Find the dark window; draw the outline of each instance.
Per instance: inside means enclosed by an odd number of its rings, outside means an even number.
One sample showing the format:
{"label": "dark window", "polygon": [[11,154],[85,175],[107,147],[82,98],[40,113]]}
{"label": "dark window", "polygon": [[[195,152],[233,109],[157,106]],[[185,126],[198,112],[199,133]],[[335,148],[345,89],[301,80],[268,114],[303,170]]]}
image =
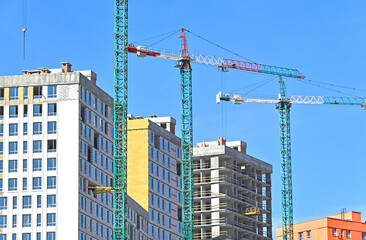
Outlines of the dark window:
{"label": "dark window", "polygon": [[42,88],[41,86],[37,86],[33,88],[33,97],[34,99],[38,99],[42,98]]}
{"label": "dark window", "polygon": [[56,140],[48,140],[48,148],[47,146],[48,152],[56,152]]}
{"label": "dark window", "polygon": [[24,117],[27,117],[28,113],[28,105],[24,105]]}

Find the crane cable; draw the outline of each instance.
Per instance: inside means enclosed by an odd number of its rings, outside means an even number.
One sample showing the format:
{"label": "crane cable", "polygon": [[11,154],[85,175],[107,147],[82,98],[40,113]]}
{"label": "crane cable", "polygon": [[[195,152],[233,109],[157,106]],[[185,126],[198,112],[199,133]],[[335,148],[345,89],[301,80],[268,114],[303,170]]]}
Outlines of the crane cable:
{"label": "crane cable", "polygon": [[[340,93],[350,96],[357,97],[359,97],[353,94],[351,94],[338,90],[334,90],[334,89],[322,86],[321,85],[305,81],[298,79],[296,79],[297,81],[311,85],[316,86],[316,87],[325,89],[331,91],[338,93]],[[362,91],[361,89],[360,91]]]}
{"label": "crane cable", "polygon": [[[180,29],[176,30],[170,31],[169,32],[162,34],[151,37],[144,39],[136,41],[131,41],[136,44],[136,43],[143,42],[154,39],[165,36],[166,35],[174,34],[180,31]],[[155,42],[153,45],[156,44]]]}
{"label": "crane cable", "polygon": [[234,55],[244,59],[253,63],[255,63],[255,62],[243,56],[228,49],[222,46],[207,39],[186,29],[183,29],[186,31],[191,34],[196,36],[197,37],[210,43],[211,44],[216,46]]}

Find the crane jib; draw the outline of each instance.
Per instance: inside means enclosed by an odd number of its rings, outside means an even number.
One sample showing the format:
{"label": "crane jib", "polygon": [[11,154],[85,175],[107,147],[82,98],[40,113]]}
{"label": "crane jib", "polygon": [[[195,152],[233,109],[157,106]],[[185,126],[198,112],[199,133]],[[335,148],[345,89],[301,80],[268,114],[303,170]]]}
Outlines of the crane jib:
{"label": "crane jib", "polygon": [[127,49],[129,53],[142,54],[146,54],[144,55],[156,57],[160,55],[160,53],[148,51],[143,51],[145,50],[138,49],[135,47],[128,46],[128,48]]}

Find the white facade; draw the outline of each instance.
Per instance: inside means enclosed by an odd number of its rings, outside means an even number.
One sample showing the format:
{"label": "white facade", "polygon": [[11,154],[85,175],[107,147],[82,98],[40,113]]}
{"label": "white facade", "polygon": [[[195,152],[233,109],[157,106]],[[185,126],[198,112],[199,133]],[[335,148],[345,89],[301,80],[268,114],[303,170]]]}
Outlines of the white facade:
{"label": "white facade", "polygon": [[[77,239],[83,240],[112,239],[112,194],[95,195],[84,186],[111,186],[112,182],[113,99],[96,85],[96,75],[91,71],[71,72],[71,64],[64,63],[62,69],[41,69],[33,71],[25,71],[23,76],[0,76],[0,136],[0,170],[3,174],[0,183],[2,194],[0,201],[1,214],[0,219],[0,239],[36,240]],[[138,223],[134,216],[137,210],[129,208],[129,221],[132,225]],[[138,210],[143,219],[147,220],[147,214]],[[146,223],[144,229],[148,228]]]}

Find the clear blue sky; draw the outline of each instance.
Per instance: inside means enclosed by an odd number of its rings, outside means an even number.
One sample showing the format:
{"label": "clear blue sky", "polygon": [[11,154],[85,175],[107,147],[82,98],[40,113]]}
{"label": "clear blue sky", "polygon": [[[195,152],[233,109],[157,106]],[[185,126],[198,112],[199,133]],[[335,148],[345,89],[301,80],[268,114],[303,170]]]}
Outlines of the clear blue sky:
{"label": "clear blue sky", "polygon": [[[349,1],[283,1],[245,1],[241,0],[223,1],[148,1],[136,0],[129,3],[129,40],[137,41],[184,27],[256,62],[273,65],[297,68],[310,80],[362,89],[366,89],[365,78],[366,53],[365,14],[366,2],[361,0]],[[359,107],[294,105],[292,109],[292,139],[294,218],[296,223],[340,212],[341,208],[366,213],[365,134],[366,111]],[[27,59],[22,60],[22,7],[19,1],[0,1],[0,75],[15,75],[26,69],[35,69],[39,67],[58,68],[61,61],[71,61],[74,70],[93,69],[98,75],[98,84],[112,95],[113,80],[113,1],[66,0],[62,1],[28,0],[27,23]],[[223,134],[228,140],[242,140],[248,143],[248,153],[263,160],[273,164],[273,227],[281,226],[281,209],[278,111],[271,104],[215,105],[215,96],[218,91],[225,90],[240,93],[248,92],[263,82],[274,77],[232,70],[224,75],[214,67],[193,65],[194,97],[194,142],[214,140]],[[172,61],[154,58],[141,59],[131,54],[129,58],[129,112],[135,115],[147,116],[153,114],[160,116],[172,116],[179,121],[179,72]],[[288,78],[288,94],[339,96],[345,95]],[[238,58],[193,36],[187,35],[190,51],[231,58]],[[250,93],[253,95],[278,95],[278,84],[276,79]],[[155,46],[176,50],[180,48],[180,40],[175,35]],[[364,96],[366,92],[335,88],[350,94]]]}

